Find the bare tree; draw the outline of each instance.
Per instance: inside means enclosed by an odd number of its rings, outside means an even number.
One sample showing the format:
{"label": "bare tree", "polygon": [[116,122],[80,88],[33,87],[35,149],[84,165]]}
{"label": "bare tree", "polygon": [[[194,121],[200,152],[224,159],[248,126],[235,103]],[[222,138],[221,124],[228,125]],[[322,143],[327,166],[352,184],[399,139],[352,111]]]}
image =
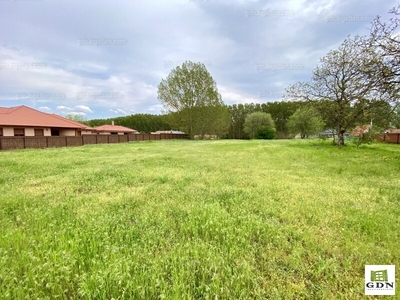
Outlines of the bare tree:
{"label": "bare tree", "polygon": [[372,26],[370,36],[365,45],[366,47],[371,48],[381,57],[383,64],[386,68],[380,69],[381,73],[382,85],[387,88],[397,86],[397,92],[399,92],[400,76],[400,33],[396,32],[400,24],[400,3],[398,6],[393,8],[390,12],[394,15],[387,23],[382,21],[380,16],[377,16],[372,23]]}
{"label": "bare tree", "polygon": [[344,145],[344,134],[362,117],[365,112],[374,107],[375,101],[371,100],[383,97],[379,87],[381,82],[378,76],[374,76],[381,68],[382,63],[372,48],[359,47],[361,37],[352,38],[348,37],[340,46],[337,50],[330,51],[325,57],[321,58],[320,63],[313,72],[313,76],[311,82],[300,82],[291,86],[287,90],[287,98],[294,100],[298,100],[314,102],[321,115],[328,126],[332,126],[336,130],[338,137],[338,145]]}

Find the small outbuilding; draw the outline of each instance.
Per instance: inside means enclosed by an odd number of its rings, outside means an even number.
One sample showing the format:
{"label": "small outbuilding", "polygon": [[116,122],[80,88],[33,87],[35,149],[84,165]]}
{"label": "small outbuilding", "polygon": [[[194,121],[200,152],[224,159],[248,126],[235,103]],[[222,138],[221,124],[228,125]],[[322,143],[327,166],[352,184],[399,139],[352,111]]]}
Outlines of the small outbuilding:
{"label": "small outbuilding", "polygon": [[400,144],[400,129],[389,129],[385,131],[382,139],[381,140],[387,143],[389,143]]}

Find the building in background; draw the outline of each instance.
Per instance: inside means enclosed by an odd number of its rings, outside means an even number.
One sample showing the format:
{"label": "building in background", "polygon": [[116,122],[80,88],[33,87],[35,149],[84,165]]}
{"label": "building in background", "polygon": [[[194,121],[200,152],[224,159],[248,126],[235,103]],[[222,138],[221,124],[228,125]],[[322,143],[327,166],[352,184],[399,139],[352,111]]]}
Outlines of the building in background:
{"label": "building in background", "polygon": [[10,107],[11,108],[0,107],[0,136],[77,136],[94,133],[94,128],[88,126],[68,119],[55,114],[51,114],[42,112],[23,105],[22,106]]}
{"label": "building in background", "polygon": [[114,125],[114,121],[113,120],[111,125],[105,125],[99,126],[94,128],[95,132],[99,134],[116,134],[120,135],[129,134],[139,134],[139,132],[137,130],[133,129],[118,125]]}

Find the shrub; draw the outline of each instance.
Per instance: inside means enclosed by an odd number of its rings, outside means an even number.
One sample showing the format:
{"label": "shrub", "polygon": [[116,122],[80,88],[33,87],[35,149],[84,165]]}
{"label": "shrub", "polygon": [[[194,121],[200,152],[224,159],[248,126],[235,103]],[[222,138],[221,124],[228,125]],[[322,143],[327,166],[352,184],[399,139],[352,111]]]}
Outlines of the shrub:
{"label": "shrub", "polygon": [[274,139],[276,134],[276,132],[275,130],[264,127],[257,131],[256,136],[257,139]]}
{"label": "shrub", "polygon": [[364,144],[369,144],[375,141],[379,135],[379,133],[370,130],[367,132],[363,132],[352,138],[353,143],[355,144],[357,148],[361,145]]}

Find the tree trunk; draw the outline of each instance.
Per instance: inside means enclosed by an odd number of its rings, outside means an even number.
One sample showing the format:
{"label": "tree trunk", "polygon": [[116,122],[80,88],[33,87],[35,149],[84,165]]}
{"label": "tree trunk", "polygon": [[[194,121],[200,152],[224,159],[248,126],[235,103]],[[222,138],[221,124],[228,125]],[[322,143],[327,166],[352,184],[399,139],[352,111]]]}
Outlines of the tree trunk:
{"label": "tree trunk", "polygon": [[345,142],[344,144],[344,136],[345,130],[338,130],[338,146],[344,146]]}
{"label": "tree trunk", "polygon": [[190,139],[193,139],[193,130],[192,117],[192,113],[190,109],[189,110],[189,133]]}

